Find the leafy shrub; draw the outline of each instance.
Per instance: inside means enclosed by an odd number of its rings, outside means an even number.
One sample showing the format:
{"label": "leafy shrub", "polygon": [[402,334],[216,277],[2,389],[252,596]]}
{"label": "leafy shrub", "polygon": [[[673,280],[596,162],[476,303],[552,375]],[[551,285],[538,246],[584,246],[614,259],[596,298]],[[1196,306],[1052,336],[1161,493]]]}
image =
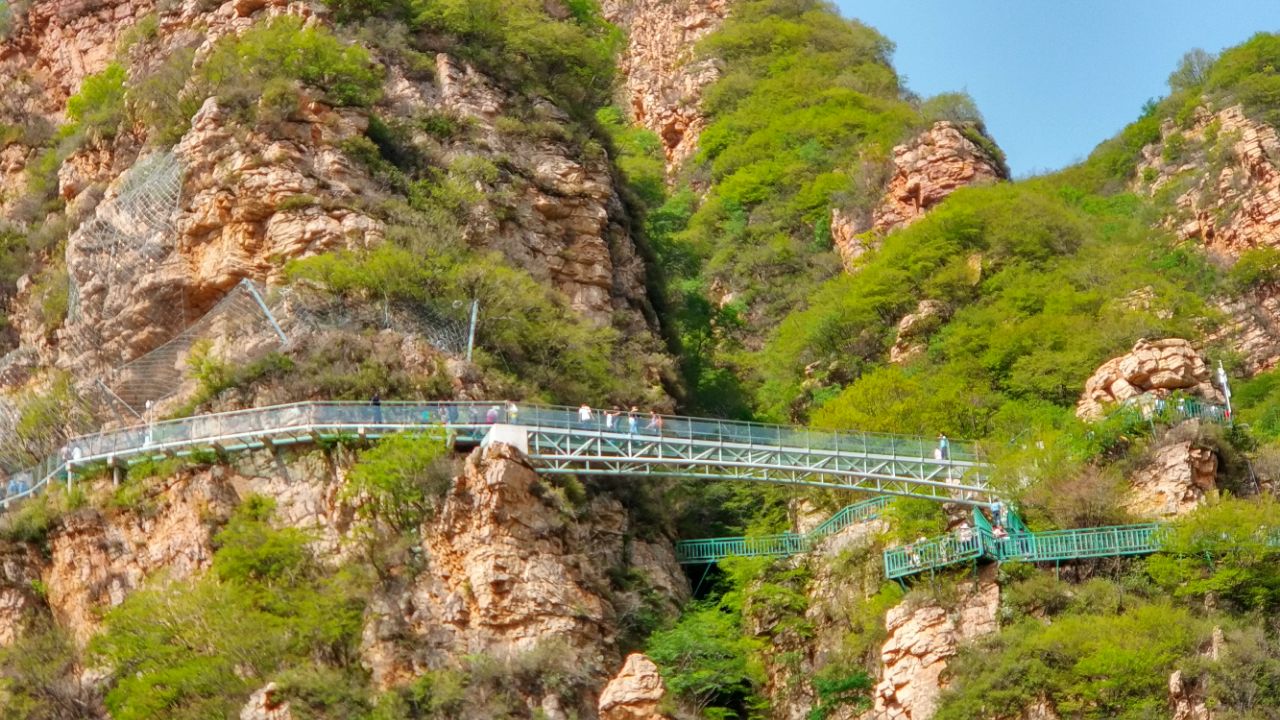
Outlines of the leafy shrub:
{"label": "leafy shrub", "polygon": [[596,112],[596,120],[610,137],[616,154],[615,161],[629,187],[648,206],[661,205],[665,198],[665,179],[666,173],[661,141],[655,133],[630,126],[617,107],[606,107]]}
{"label": "leafy shrub", "polygon": [[291,91],[294,97],[303,86],[320,92],[326,101],[339,106],[368,106],[377,101],[381,93],[382,73],[362,47],[354,45],[346,45],[322,27],[305,27],[299,18],[283,17],[260,23],[241,35],[232,35],[219,41],[197,72],[197,96],[215,95],[233,107],[252,114],[259,100],[269,88],[279,110],[281,99]]}
{"label": "leafy shrub", "polygon": [[397,434],[383,439],[378,445],[361,453],[359,461],[350,468],[344,493],[347,498],[356,502],[361,512],[371,519],[387,522],[400,531],[416,530],[448,490],[454,471],[448,460],[448,448],[443,434],[418,434]]}
{"label": "leafy shrub", "polygon": [[[416,250],[389,243],[369,252],[325,255],[293,262],[286,268],[291,279],[316,281],[333,293],[352,298],[387,298],[392,301],[417,304],[429,314],[440,299],[482,298],[477,338],[482,363],[496,368],[503,367],[537,388],[544,388],[553,397],[576,402],[584,400],[597,404],[621,387],[612,370],[612,349],[618,338],[610,328],[594,328],[571,314],[564,300],[524,273],[511,268],[499,257],[420,237]],[[635,397],[626,391],[623,397]]]}
{"label": "leafy shrub", "polygon": [[608,101],[615,75],[614,50],[621,41],[620,33],[603,21],[595,2],[569,3],[570,15],[564,19],[553,18],[544,4],[536,0],[409,0],[409,11],[416,28],[452,37],[450,50],[477,64],[489,74],[504,79],[528,95],[547,93],[560,105],[582,119]]}
{"label": "leafy shrub", "polygon": [[189,130],[191,120],[205,99],[201,93],[185,92],[187,85],[193,74],[195,48],[180,47],[174,50],[149,72],[132,83],[126,95],[126,103],[130,117],[134,122],[142,124],[150,130],[155,141],[162,145],[173,145]]}
{"label": "leafy shrub", "polygon": [[1235,286],[1241,290],[1245,290],[1270,284],[1280,281],[1280,250],[1269,247],[1259,247],[1247,250],[1239,256],[1229,272],[1229,278]]}
{"label": "leafy shrub", "polygon": [[739,708],[751,700],[755,686],[762,681],[761,672],[750,660],[751,654],[757,650],[756,642],[743,636],[740,616],[718,603],[694,604],[673,628],[659,632],[650,638],[646,652],[660,668],[668,689],[700,712],[715,709]]}
{"label": "leafy shrub", "polygon": [[1280,574],[1276,570],[1276,559],[1280,554],[1272,539],[1276,528],[1280,528],[1280,504],[1273,500],[1247,501],[1229,499],[1212,506],[1202,508],[1175,523],[1171,532],[1164,542],[1164,552],[1147,559],[1147,572],[1157,584],[1175,596],[1211,600],[1216,604],[1243,610],[1271,611],[1280,605]]}
{"label": "leafy shrub", "polygon": [[113,63],[100,73],[86,77],[82,84],[79,92],[68,99],[66,110],[69,118],[80,125],[83,130],[91,135],[109,138],[115,135],[124,116],[124,107],[126,70],[117,63]]}
{"label": "leafy shrub", "polygon": [[1034,618],[1018,621],[966,651],[949,666],[954,678],[953,687],[944,693],[936,716],[937,720],[956,720],[983,717],[1015,717],[1026,708],[1046,699],[1063,716],[1087,719],[1138,720],[1155,716],[1167,707],[1167,677],[1180,660],[1194,652],[1209,630],[1206,623],[1185,610],[1163,603],[1130,598],[1123,604],[1105,611],[1071,612],[1054,617],[1050,624]]}
{"label": "leafy shrub", "polygon": [[72,720],[93,712],[97,707],[94,689],[79,676],[76,649],[71,639],[48,618],[36,618],[25,627],[10,646],[0,649],[0,695],[5,701],[0,708],[0,720]]}
{"label": "leafy shrub", "polygon": [[295,529],[275,530],[268,521],[273,503],[263,498],[249,498],[218,536],[212,574],[186,582],[155,578],[105,615],[103,632],[90,642],[89,657],[112,670],[105,702],[113,717],[124,720],[159,717],[223,717],[238,711],[250,691],[262,686],[273,675],[297,667],[311,673],[354,667],[363,610],[363,580],[346,572],[332,573],[317,565],[306,547],[307,537]]}
{"label": "leafy shrub", "polygon": [[66,320],[69,309],[70,278],[67,269],[61,266],[51,266],[46,269],[37,280],[32,291],[32,297],[36,303],[37,313],[47,333],[52,333],[62,326]]}

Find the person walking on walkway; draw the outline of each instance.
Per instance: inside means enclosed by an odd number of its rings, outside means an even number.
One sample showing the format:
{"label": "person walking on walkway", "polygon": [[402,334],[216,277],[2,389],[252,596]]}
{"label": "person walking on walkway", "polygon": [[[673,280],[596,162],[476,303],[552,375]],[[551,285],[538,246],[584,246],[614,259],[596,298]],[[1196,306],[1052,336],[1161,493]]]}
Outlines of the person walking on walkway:
{"label": "person walking on walkway", "polygon": [[945,460],[949,460],[949,441],[945,434],[939,434],[938,439],[938,459]]}
{"label": "person walking on walkway", "polygon": [[382,424],[383,420],[381,404],[381,398],[379,393],[376,390],[371,397],[370,404],[372,407],[374,424]]}
{"label": "person walking on walkway", "polygon": [[663,418],[656,411],[652,410],[650,412],[650,419],[646,429],[653,430],[655,434],[661,434],[663,427]]}
{"label": "person walking on walkway", "polygon": [[637,431],[638,418],[637,420],[638,407],[632,406],[627,414],[628,432],[634,435]]}
{"label": "person walking on walkway", "polygon": [[518,424],[519,407],[512,401],[508,400],[506,403],[506,408],[507,422],[510,424]]}
{"label": "person walking on walkway", "polygon": [[493,424],[497,423],[499,415],[499,407],[496,405],[492,405],[486,413],[486,424]]}
{"label": "person walking on walkway", "polygon": [[589,427],[594,417],[593,411],[587,403],[583,403],[578,410],[578,419],[581,426],[585,427]]}
{"label": "person walking on walkway", "polygon": [[620,409],[616,405],[610,410],[605,412],[605,429],[608,431],[613,431],[617,425],[617,420],[621,413]]}

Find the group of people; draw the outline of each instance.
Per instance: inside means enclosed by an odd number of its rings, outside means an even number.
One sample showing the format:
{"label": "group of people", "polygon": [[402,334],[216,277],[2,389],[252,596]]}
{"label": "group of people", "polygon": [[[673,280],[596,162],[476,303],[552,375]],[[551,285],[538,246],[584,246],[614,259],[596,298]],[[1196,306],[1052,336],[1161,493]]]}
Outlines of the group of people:
{"label": "group of people", "polygon": [[[935,542],[937,558],[945,563],[954,555],[958,555],[968,550],[975,537],[974,528],[966,521],[962,521],[955,529]],[[905,549],[909,563],[914,567],[920,567],[924,562],[923,554],[927,551],[930,542],[925,536],[919,536],[915,541],[907,545]],[[1008,539],[1009,535],[997,516],[997,522],[992,526],[991,535],[994,540],[998,542]]]}
{"label": "group of people", "polygon": [[[603,412],[604,430],[609,431],[620,429],[624,411],[616,405],[609,410]],[[631,406],[625,413],[627,432],[634,433],[638,432],[641,412],[637,406]],[[661,435],[664,425],[664,417],[651,409],[644,429]],[[594,423],[596,419],[596,412],[588,404],[584,403],[578,408],[578,418],[579,424],[585,427]]]}
{"label": "group of people", "polygon": [[[520,408],[514,401],[508,400],[501,405],[492,405],[481,415],[477,406],[448,404],[434,413],[430,408],[421,411],[420,420],[423,424],[438,422],[447,425],[460,424],[495,424],[501,422],[511,424],[519,423]],[[617,405],[602,413],[605,431],[620,430],[624,421],[628,433],[640,432],[640,421],[643,414],[636,405],[625,411]],[[578,424],[584,427],[593,425],[597,421],[598,413],[588,404],[584,403],[577,410]],[[644,430],[658,434],[662,433],[665,419],[655,410],[650,410]],[[381,397],[376,393],[371,397],[370,404],[373,410],[374,423],[379,424],[383,422]]]}

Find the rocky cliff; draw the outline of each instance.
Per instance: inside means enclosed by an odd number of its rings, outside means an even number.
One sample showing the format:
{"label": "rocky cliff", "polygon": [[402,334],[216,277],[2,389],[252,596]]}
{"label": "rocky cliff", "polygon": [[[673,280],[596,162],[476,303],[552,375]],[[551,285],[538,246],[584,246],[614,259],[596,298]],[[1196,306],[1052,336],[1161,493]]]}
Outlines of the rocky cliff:
{"label": "rocky cliff", "polygon": [[[27,297],[19,298],[14,312],[25,346],[40,351],[44,362],[83,369],[114,364],[154,348],[200,316],[245,277],[276,286],[287,261],[341,249],[365,249],[383,242],[384,226],[371,209],[386,199],[387,186],[349,152],[354,140],[363,140],[373,115],[381,125],[401,126],[441,117],[459,131],[446,134],[417,131],[403,142],[473,193],[460,229],[470,246],[500,251],[509,261],[564,294],[573,309],[599,326],[613,325],[658,353],[657,320],[647,298],[645,269],[607,155],[583,153],[580,143],[562,132],[529,133],[509,116],[525,112],[527,100],[466,62],[439,53],[432,73],[408,72],[387,56],[383,99],[374,109],[338,108],[305,94],[295,109],[276,121],[248,122],[210,97],[174,147],[172,172],[163,150],[135,126],[108,139],[91,138],[64,161],[57,175],[69,222],[79,226],[65,245],[72,307],[65,327],[52,336]],[[32,99],[48,117],[59,121],[65,99],[87,75],[104,69],[134,25],[144,23],[149,34],[132,39],[131,57],[149,52],[161,57],[188,47],[199,63],[222,38],[276,15],[295,15],[323,25],[327,16],[323,5],[281,1],[171,4],[155,9],[143,2],[69,3],[36,0],[0,47],[0,58],[34,89]],[[22,198],[26,182],[24,172],[38,153],[18,142],[5,147],[7,175],[0,197]],[[534,112],[541,127],[566,126],[572,122],[563,110],[544,102]],[[166,172],[177,173],[178,185],[162,193],[150,192]],[[149,68],[140,61],[134,68],[140,82]]]}
{"label": "rocky cliff", "polygon": [[945,684],[943,676],[950,658],[957,654],[960,643],[997,632],[1001,590],[996,582],[994,566],[987,566],[979,577],[961,587],[959,600],[945,607],[935,603],[903,604],[890,610],[885,621],[888,635],[881,652],[883,668],[875,693],[875,708],[864,720],[925,720],[932,717]]}
{"label": "rocky cliff", "polygon": [[729,11],[733,0],[606,0],[603,4],[606,17],[627,32],[627,44],[620,60],[630,115],[634,121],[656,133],[661,139],[669,168],[674,169],[696,151],[699,134],[705,126],[705,118],[700,108],[702,91],[720,75],[719,69],[710,61],[698,59],[695,50],[696,42],[716,29]]}
{"label": "rocky cliff", "polygon": [[363,653],[376,685],[388,688],[463,655],[481,653],[499,657],[514,656],[556,642],[571,664],[592,677],[605,678],[619,665],[618,642],[619,614],[638,608],[639,597],[613,597],[609,572],[634,566],[642,575],[645,586],[657,590],[670,609],[687,597],[687,587],[669,544],[639,539],[619,501],[600,495],[580,508],[539,478],[520,455],[507,446],[496,445],[471,455],[423,540],[424,566],[417,574],[381,589],[372,606],[372,621],[366,628]]}
{"label": "rocky cliff", "polygon": [[847,269],[854,267],[856,260],[875,245],[874,237],[911,224],[960,187],[987,184],[1009,179],[1008,171],[1001,158],[996,156],[981,130],[971,125],[940,121],[917,135],[910,142],[893,147],[891,166],[880,200],[866,217],[836,208],[830,218],[833,241]]}
{"label": "rocky cliff", "polygon": [[1171,121],[1161,124],[1161,141],[1144,147],[1136,172],[1135,187],[1151,195],[1161,194],[1172,199],[1172,210],[1164,222],[1186,240],[1194,240],[1212,251],[1233,257],[1250,248],[1280,245],[1280,140],[1274,127],[1249,118],[1239,105],[1214,112],[1199,107],[1189,127],[1181,128]]}
{"label": "rocky cliff", "polygon": [[[423,527],[421,545],[410,554],[422,557],[422,566],[387,568],[369,604],[360,654],[377,689],[401,686],[430,670],[455,666],[466,656],[512,658],[554,648],[557,665],[572,666],[579,681],[562,696],[529,697],[527,702],[550,717],[594,716],[599,691],[620,663],[619,640],[628,615],[643,611],[670,612],[689,595],[669,541],[637,527],[621,503],[607,494],[570,499],[564,491],[539,479],[515,449],[499,445],[471,454],[433,520]],[[329,562],[357,562],[362,532],[340,490],[351,455],[340,451],[248,455],[231,467],[215,466],[153,479],[130,479],[133,500],[112,510],[84,509],[61,517],[49,528],[44,556],[23,542],[3,545],[0,565],[0,647],[12,645],[32,618],[48,612],[82,648],[98,632],[103,612],[123,602],[129,593],[158,575],[175,581],[206,573],[214,551],[213,536],[237,504],[252,494],[274,498],[278,525],[306,530],[315,551]],[[245,711],[286,713],[268,688]],[[99,508],[113,492],[106,480],[91,490]],[[624,588],[615,582],[619,575],[636,578]]]}

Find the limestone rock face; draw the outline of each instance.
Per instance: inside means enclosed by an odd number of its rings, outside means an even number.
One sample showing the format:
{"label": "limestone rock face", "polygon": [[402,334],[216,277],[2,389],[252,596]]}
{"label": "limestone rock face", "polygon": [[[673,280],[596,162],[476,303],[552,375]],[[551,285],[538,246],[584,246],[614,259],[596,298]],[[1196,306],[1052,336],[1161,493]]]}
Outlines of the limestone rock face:
{"label": "limestone rock face", "polygon": [[949,309],[944,303],[934,300],[921,300],[914,312],[904,316],[898,325],[896,342],[890,349],[890,361],[896,363],[904,363],[914,358],[925,350],[928,335],[949,315]]}
{"label": "limestone rock face", "polygon": [[81,647],[98,628],[102,610],[119,604],[150,575],[163,569],[174,579],[188,578],[206,569],[213,558],[213,529],[207,519],[229,512],[235,498],[221,481],[221,473],[210,471],[185,480],[175,480],[158,495],[151,511],[107,517],[91,511],[70,515],[50,538],[50,558],[42,573],[47,592],[47,601],[55,619]]}
{"label": "limestone rock face", "polygon": [[1158,449],[1150,461],[1131,475],[1129,492],[1124,505],[1135,516],[1152,519],[1168,519],[1189,513],[1207,499],[1217,498],[1216,474],[1218,463],[1217,455],[1211,450],[1189,441],[1174,444]]}
{"label": "limestone rock face", "polygon": [[837,207],[832,209],[830,225],[833,244],[840,256],[845,270],[849,272],[854,272],[861,257],[879,247],[879,239],[875,234],[867,233],[867,225],[851,212]]}
{"label": "limestone rock face", "polygon": [[1226,343],[1239,354],[1244,371],[1249,375],[1270,371],[1280,364],[1280,287],[1269,285],[1248,291],[1239,297],[1218,299],[1215,303],[1225,318],[1225,323],[1206,337],[1208,343]]}
{"label": "limestone rock face", "polygon": [[[948,121],[940,121],[910,142],[893,148],[894,171],[880,203],[873,211],[871,228],[882,233],[911,224],[957,189],[965,186],[997,182],[1008,177],[1000,161],[965,135],[961,126]],[[855,251],[838,246],[845,257]]]}
{"label": "limestone rock face", "polygon": [[[176,148],[175,155],[182,172],[181,202],[169,223],[172,230],[155,231],[145,242],[118,242],[103,224],[128,229],[137,218],[123,197],[118,205],[112,201],[125,187],[118,181],[98,210],[100,221],[85,223],[68,241],[67,262],[78,301],[63,333],[68,360],[90,366],[94,361],[87,353],[118,362],[154,348],[199,317],[245,277],[272,282],[280,275],[285,260],[342,248],[363,248],[381,242],[381,224],[366,215],[340,207],[329,210],[315,198],[351,199],[367,188],[367,181],[338,149],[338,144],[364,131],[363,117],[310,102],[294,119],[280,123],[271,134],[237,133],[228,113],[211,98],[193,120],[193,128]],[[139,164],[136,175],[153,174],[150,165]],[[149,229],[145,226],[137,231],[144,237]]]}
{"label": "limestone rock face", "polygon": [[667,692],[657,666],[646,656],[640,653],[633,653],[627,657],[622,668],[614,678],[610,680],[601,693],[598,706],[600,720],[667,720],[668,716],[659,712],[657,708]]}
{"label": "limestone rock face", "polygon": [[28,615],[41,607],[42,603],[36,592],[34,583],[40,580],[40,566],[42,562],[37,549],[28,544],[5,544],[0,547],[0,649],[13,644],[21,634]]}
{"label": "limestone rock face", "polygon": [[1103,415],[1108,404],[1121,402],[1149,392],[1161,398],[1178,389],[1214,402],[1220,401],[1220,395],[1211,382],[1211,372],[1203,359],[1189,341],[1176,338],[1155,340],[1141,340],[1136,343],[1130,353],[1110,360],[1100,366],[1088,380],[1077,406],[1076,414],[1083,419],[1097,419]]}
{"label": "limestone rock face", "polygon": [[153,10],[155,4],[149,0],[33,0],[15,23],[14,36],[0,45],[0,76],[25,71],[39,80],[47,93],[45,109],[51,115],[75,91],[86,76],[102,71],[113,59],[119,33]]}
{"label": "limestone rock face", "polygon": [[901,605],[890,610],[886,617],[887,639],[882,649],[882,675],[875,692],[874,709],[864,716],[864,720],[925,720],[934,714],[941,691],[946,687],[942,675],[961,642],[992,633],[998,630],[999,586],[995,583],[995,566],[988,566],[976,582],[964,594],[955,612],[951,613],[936,605],[911,606]]}
{"label": "limestone rock face", "polygon": [[1198,683],[1184,678],[1180,670],[1172,673],[1169,679],[1169,694],[1172,713],[1171,720],[1211,720],[1215,717],[1213,712],[1207,708],[1203,692]]}
{"label": "limestone rock face", "polygon": [[1183,238],[1197,241],[1210,250],[1232,257],[1250,248],[1280,245],[1280,137],[1272,126],[1249,119],[1239,105],[1213,113],[1201,108],[1190,128],[1181,130],[1168,121],[1161,129],[1162,140],[1143,149],[1135,180],[1138,189],[1154,194],[1173,182],[1183,182],[1188,170],[1193,181],[1176,197],[1176,213],[1166,219],[1166,224]]}
{"label": "limestone rock face", "polygon": [[293,720],[294,716],[287,701],[280,701],[275,696],[278,691],[277,685],[273,682],[254,692],[240,712],[240,720]]}
{"label": "limestone rock face", "polygon": [[719,27],[729,11],[731,0],[606,0],[602,4],[606,18],[627,31],[628,42],[620,61],[632,119],[661,137],[669,169],[677,167],[696,151],[699,136],[706,122],[699,106],[703,89],[719,77],[719,71],[713,63],[695,59],[695,42]]}
{"label": "limestone rock face", "polygon": [[[425,567],[401,586],[384,588],[372,604],[370,620],[365,628],[362,654],[376,686],[391,687],[461,655],[481,653],[500,658],[517,656],[553,642],[561,655],[592,676],[602,677],[618,663],[614,635],[618,610],[609,594],[608,568],[628,564],[623,541],[629,521],[620,502],[599,496],[575,518],[556,499],[555,490],[542,483],[519,451],[500,443],[472,452],[432,524],[423,530],[422,555]],[[644,553],[651,564],[630,566],[651,579],[653,588],[674,587],[683,598],[688,591],[672,551]]]}

